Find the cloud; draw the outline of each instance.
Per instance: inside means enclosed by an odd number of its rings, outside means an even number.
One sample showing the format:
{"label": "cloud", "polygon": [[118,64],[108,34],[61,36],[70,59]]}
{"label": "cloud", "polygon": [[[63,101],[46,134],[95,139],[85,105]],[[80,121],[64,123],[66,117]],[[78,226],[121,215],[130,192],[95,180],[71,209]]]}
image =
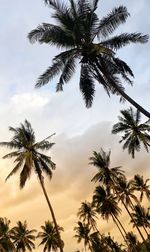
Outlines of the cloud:
{"label": "cloud", "polygon": [[30,112],[36,110],[37,110],[44,107],[50,102],[50,98],[45,96],[40,95],[35,93],[31,94],[32,93],[20,93],[22,94],[17,94],[12,97],[11,100],[11,105],[16,112],[21,113],[22,113],[29,110]]}

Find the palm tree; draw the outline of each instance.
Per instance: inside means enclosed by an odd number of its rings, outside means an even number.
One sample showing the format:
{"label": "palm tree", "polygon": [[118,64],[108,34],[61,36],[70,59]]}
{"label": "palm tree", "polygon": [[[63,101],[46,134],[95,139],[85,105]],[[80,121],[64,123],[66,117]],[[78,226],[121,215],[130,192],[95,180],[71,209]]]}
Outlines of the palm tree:
{"label": "palm tree", "polygon": [[123,135],[120,141],[118,142],[120,143],[124,142],[123,146],[123,150],[128,149],[128,153],[132,155],[132,158],[136,157],[135,156],[135,151],[140,151],[141,146],[141,142],[143,144],[147,152],[148,152],[148,147],[150,147],[150,134],[149,136],[150,128],[150,122],[149,120],[143,123],[141,123],[141,115],[138,109],[135,113],[131,106],[130,108],[125,110],[121,110],[121,116],[118,117],[119,121],[119,122],[114,125],[112,131],[113,134],[123,133]]}
{"label": "palm tree", "polygon": [[90,239],[92,248],[92,252],[100,252],[98,251],[105,252],[110,252],[109,248],[106,244],[104,238],[105,237],[101,237],[100,239],[99,235],[99,232],[95,232],[91,234],[90,235]]}
{"label": "palm tree", "polygon": [[101,148],[100,152],[96,152],[96,151],[93,152],[93,156],[89,158],[91,162],[88,164],[94,165],[97,169],[98,167],[98,173],[93,177],[91,181],[98,182],[99,182],[105,185],[109,192],[112,187],[114,190],[114,185],[115,185],[119,176],[121,177],[123,176],[124,178],[124,171],[120,170],[121,166],[111,168],[110,165],[110,156],[111,152],[110,151],[107,153]]}
{"label": "palm tree", "polygon": [[150,179],[146,179],[145,182],[143,177],[144,176],[142,176],[138,174],[136,175],[135,175],[133,180],[131,180],[131,182],[133,190],[141,192],[140,193],[140,201],[142,202],[144,194],[146,195],[144,196],[148,197],[146,198],[150,200],[150,185],[148,185],[148,183],[150,180]]}
{"label": "palm tree", "polygon": [[128,242],[128,247],[129,251],[134,252],[138,252],[136,249],[136,247],[139,243],[136,235],[132,232],[128,232],[126,238]]}
{"label": "palm tree", "polygon": [[148,237],[149,235],[149,234],[146,228],[150,228],[150,212],[149,214],[150,209],[147,210],[139,204],[135,206],[134,211],[132,214],[134,221],[134,222],[132,220],[131,223],[132,221],[134,227],[135,224],[134,223],[136,223],[137,226],[142,227],[143,227],[143,228],[145,231]]}
{"label": "palm tree", "polygon": [[[42,232],[39,232],[37,236],[37,238],[40,238],[41,240],[40,244],[38,244],[44,246],[43,250],[44,252],[48,251],[46,252],[54,251],[56,252],[59,247],[59,241],[55,226],[54,225],[53,223],[49,221],[45,221],[45,224],[41,226]],[[58,227],[59,231],[59,232],[64,230],[63,229],[62,227]],[[62,246],[64,246],[63,240],[62,242]]]}
{"label": "palm tree", "polygon": [[124,33],[110,38],[110,36],[116,29],[121,24],[125,23],[129,15],[126,7],[120,6],[115,8],[105,17],[100,20],[96,12],[99,0],[94,0],[92,5],[90,1],[80,0],[69,0],[70,5],[68,6],[60,1],[58,0],[45,0],[46,4],[53,8],[54,12],[52,16],[55,20],[56,24],[43,23],[29,33],[28,37],[31,43],[37,42],[56,46],[64,50],[53,58],[52,65],[37,79],[36,87],[40,87],[46,84],[59,74],[61,75],[56,86],[56,91],[62,91],[64,83],[67,83],[75,72],[77,62],[79,62],[81,67],[79,86],[86,104],[86,107],[91,107],[95,92],[95,81],[99,82],[104,88],[108,95],[115,94],[128,101],[146,116],[150,119],[150,113],[143,108],[127,95],[121,82],[122,79],[131,85],[132,83],[133,72],[127,64],[116,56],[116,51],[121,48],[131,43],[146,43],[148,40],[148,36],[140,33]]}
{"label": "palm tree", "polygon": [[27,227],[27,223],[25,220],[23,224],[21,221],[18,221],[17,224],[17,226],[13,227],[13,229],[11,231],[11,237],[14,242],[14,243],[16,247],[16,251],[19,252],[25,252],[27,250],[28,252],[28,250],[32,252],[33,249],[35,249],[35,245],[34,243],[35,239],[35,235],[33,233],[37,232],[36,231],[35,229],[30,230],[29,231]]}
{"label": "palm tree", "polygon": [[90,242],[90,229],[87,224],[83,223],[79,221],[78,222],[78,226],[77,226],[73,229],[76,231],[76,235],[73,237],[77,238],[77,242],[80,243],[83,239],[84,243],[84,247],[86,251],[87,246],[92,252],[92,250]]}
{"label": "palm tree", "polygon": [[133,190],[132,184],[130,180],[129,182],[125,179],[127,178],[119,177],[118,180],[118,184],[116,186],[116,194],[118,199],[123,205],[130,217],[141,237],[143,241],[145,240],[143,235],[135,221],[128,207],[129,206],[133,211],[134,209],[134,204],[133,204],[131,199],[134,199],[135,202],[138,203],[137,197],[134,195]]}
{"label": "palm tree", "polygon": [[77,215],[79,218],[81,220],[88,225],[89,228],[93,228],[93,230],[97,230],[98,232],[96,223],[95,218],[97,218],[95,209],[93,208],[92,203],[85,201],[86,202],[82,202],[78,212]]}
{"label": "palm tree", "polygon": [[0,252],[13,252],[15,251],[15,247],[12,241],[11,240],[11,235],[10,224],[10,220],[9,220],[6,218],[4,218],[0,217]]}
{"label": "palm tree", "polygon": [[24,124],[21,124],[20,127],[14,128],[9,126],[9,130],[14,134],[11,141],[9,142],[0,142],[0,146],[9,147],[7,148],[14,149],[14,151],[9,153],[2,158],[15,158],[14,162],[15,164],[14,168],[13,169],[7,177],[6,180],[16,173],[17,171],[21,169],[20,176],[20,188],[24,187],[26,182],[30,177],[32,170],[36,173],[41,186],[45,197],[47,202],[52,216],[53,222],[54,222],[59,239],[60,251],[63,252],[61,240],[59,232],[57,226],[56,218],[55,217],[54,212],[49,199],[44,185],[44,179],[43,172],[47,175],[50,180],[52,177],[52,170],[55,169],[55,165],[52,161],[50,157],[38,151],[41,151],[39,150],[45,151],[49,150],[54,144],[55,143],[50,143],[48,139],[52,136],[52,135],[39,142],[36,142],[35,135],[30,123],[26,120],[25,120]]}
{"label": "palm tree", "polygon": [[112,252],[123,252],[121,248],[121,244],[120,246],[117,242],[116,243],[110,235],[109,236],[105,236],[105,243],[110,247]]}
{"label": "palm tree", "polygon": [[118,200],[125,204],[125,205],[131,207],[129,208],[134,209],[134,205],[132,201],[133,199],[134,201],[134,202],[138,203],[138,200],[134,193],[134,189],[133,188],[132,183],[131,181],[127,181],[126,177],[118,177],[117,181],[118,183],[116,185],[116,193],[118,197]]}
{"label": "palm tree", "polygon": [[[96,211],[101,215],[103,219],[108,220],[110,216],[111,217],[118,228],[120,232],[123,237],[124,240],[126,241],[125,237],[122,231],[123,229],[124,232],[126,236],[126,232],[123,226],[118,218],[118,216],[121,212],[121,210],[118,205],[117,199],[118,198],[112,195],[107,193],[107,192],[103,186],[97,186],[94,192],[93,197],[93,204],[96,208]],[[121,227],[122,229],[121,231]]]}

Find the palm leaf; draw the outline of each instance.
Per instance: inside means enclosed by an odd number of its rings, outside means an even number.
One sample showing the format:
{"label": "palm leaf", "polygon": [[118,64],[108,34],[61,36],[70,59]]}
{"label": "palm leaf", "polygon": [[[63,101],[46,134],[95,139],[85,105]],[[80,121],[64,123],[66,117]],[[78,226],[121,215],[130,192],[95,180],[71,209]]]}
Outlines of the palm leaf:
{"label": "palm leaf", "polygon": [[131,43],[146,43],[148,40],[149,36],[147,35],[143,35],[140,33],[123,33],[123,34],[116,36],[110,39],[106,40],[102,42],[104,46],[105,46],[114,50],[117,50]]}
{"label": "palm leaf", "polygon": [[85,101],[86,107],[88,108],[92,106],[93,98],[94,98],[95,88],[93,80],[91,76],[88,68],[87,65],[82,64],[81,68],[80,83],[79,82],[80,89],[82,93],[83,97]]}
{"label": "palm leaf", "polygon": [[25,185],[27,179],[30,178],[31,173],[31,169],[32,167],[28,165],[27,165],[26,161],[25,163],[22,170],[20,174],[20,188],[22,189]]}
{"label": "palm leaf", "polygon": [[127,8],[123,6],[118,6],[120,7],[115,8],[105,17],[101,20],[98,28],[97,31],[96,35],[99,36],[107,37],[110,34],[121,24],[125,23],[127,18],[129,15],[128,11],[127,13]]}
{"label": "palm leaf", "polygon": [[60,27],[59,26],[46,23],[42,23],[44,24],[38,26],[37,28],[33,30],[28,34],[28,38],[31,43],[35,43],[37,41],[40,43],[47,43],[51,45],[56,45],[59,47],[73,47],[75,44],[74,40],[71,34],[72,33],[67,33]]}
{"label": "palm leaf", "polygon": [[5,181],[6,181],[19,170],[23,163],[23,160],[21,160],[21,161],[16,164],[16,165],[6,178]]}

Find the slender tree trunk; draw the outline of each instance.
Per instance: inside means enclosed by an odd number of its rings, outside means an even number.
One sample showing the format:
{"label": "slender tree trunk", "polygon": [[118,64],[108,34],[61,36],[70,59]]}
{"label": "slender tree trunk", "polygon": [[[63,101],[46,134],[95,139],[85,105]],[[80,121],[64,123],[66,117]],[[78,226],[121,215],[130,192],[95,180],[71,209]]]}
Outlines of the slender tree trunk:
{"label": "slender tree trunk", "polygon": [[147,234],[148,237],[149,235],[149,234],[147,230],[143,224],[143,229],[144,229],[146,234]]}
{"label": "slender tree trunk", "polygon": [[[127,240],[126,239],[119,225],[116,220],[116,218],[113,214],[112,217],[112,218],[114,222],[118,228],[118,229],[120,232],[125,242],[127,243]],[[128,245],[129,244],[127,244],[127,245]]]}
{"label": "slender tree trunk", "polygon": [[132,215],[126,205],[122,199],[122,204],[123,204],[131,219],[135,225],[135,226],[139,233],[143,241],[145,241],[145,239],[141,231],[137,225],[133,217],[132,216]]}
{"label": "slender tree trunk", "polygon": [[125,229],[119,219],[115,216],[115,217],[117,220],[119,224],[123,230],[126,236],[127,234],[127,233]]}
{"label": "slender tree trunk", "polygon": [[56,230],[57,235],[58,237],[60,252],[63,252],[63,248],[60,235],[58,228],[58,227],[54,213],[54,212],[49,199],[47,193],[45,189],[44,183],[44,179],[43,176],[40,180],[40,183],[45,197],[51,213],[52,217]]}
{"label": "slender tree trunk", "polygon": [[[113,79],[112,79],[110,75],[104,71],[97,60],[95,60],[96,65],[92,64],[97,75],[98,78],[100,74],[98,71],[98,69],[106,76],[110,83],[110,84],[121,96],[122,97],[126,100],[136,108],[143,114],[147,117],[150,118],[150,113],[147,111],[140,105],[136,102],[124,92],[121,88],[117,86]],[[107,87],[107,84],[106,85]]]}

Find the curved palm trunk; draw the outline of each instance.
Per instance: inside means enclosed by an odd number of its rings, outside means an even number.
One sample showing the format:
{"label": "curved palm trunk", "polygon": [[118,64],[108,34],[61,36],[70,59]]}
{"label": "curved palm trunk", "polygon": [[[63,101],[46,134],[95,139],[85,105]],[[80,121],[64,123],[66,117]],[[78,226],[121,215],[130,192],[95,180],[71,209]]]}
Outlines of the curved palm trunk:
{"label": "curved palm trunk", "polygon": [[130,97],[119,87],[118,87],[111,77],[112,76],[109,76],[107,72],[106,72],[102,69],[101,68],[101,67],[97,60],[95,60],[96,66],[92,64],[97,75],[99,77],[100,74],[99,73],[97,70],[97,66],[99,70],[100,69],[101,72],[104,73],[105,77],[106,75],[108,79],[115,90],[126,100],[136,108],[143,114],[147,117],[150,118],[150,113],[147,111],[140,105],[136,102]]}
{"label": "curved palm trunk", "polygon": [[129,210],[123,200],[122,199],[122,204],[123,204],[131,219],[135,225],[135,226],[139,233],[143,241],[145,241],[145,239],[141,231],[137,225]]}
{"label": "curved palm trunk", "polygon": [[40,179],[40,183],[45,197],[51,213],[52,217],[56,230],[58,238],[59,244],[60,252],[63,252],[63,250],[60,234],[58,228],[58,227],[54,213],[54,212],[49,199],[47,193],[45,189],[44,183],[44,179],[43,177]]}

